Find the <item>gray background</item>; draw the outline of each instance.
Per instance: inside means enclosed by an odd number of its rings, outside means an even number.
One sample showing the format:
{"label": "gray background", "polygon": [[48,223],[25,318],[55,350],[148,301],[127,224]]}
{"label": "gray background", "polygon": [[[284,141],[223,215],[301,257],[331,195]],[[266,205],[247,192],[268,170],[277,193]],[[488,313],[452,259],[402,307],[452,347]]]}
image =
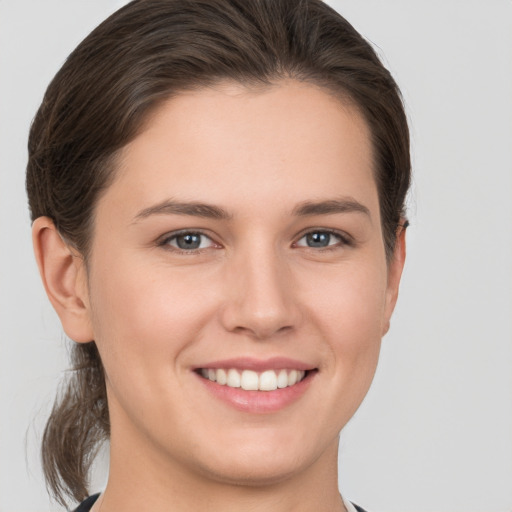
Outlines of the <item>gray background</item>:
{"label": "gray background", "polygon": [[[374,385],[360,410],[343,432],[340,453],[340,486],[344,495],[375,512],[485,512],[512,511],[512,5],[511,0],[338,0],[329,2],[374,44],[402,87],[411,123],[415,180],[409,202],[408,258],[398,306],[389,333],[384,340],[382,356]],[[57,320],[43,292],[32,255],[29,220],[24,191],[27,130],[47,84],[70,51],[100,20],[125,2],[112,0],[0,0],[0,485],[0,512],[35,512],[61,510],[48,502],[39,468],[38,447],[42,427],[61,375],[66,367],[66,343]],[[92,485],[100,490],[105,477],[104,462]]]}

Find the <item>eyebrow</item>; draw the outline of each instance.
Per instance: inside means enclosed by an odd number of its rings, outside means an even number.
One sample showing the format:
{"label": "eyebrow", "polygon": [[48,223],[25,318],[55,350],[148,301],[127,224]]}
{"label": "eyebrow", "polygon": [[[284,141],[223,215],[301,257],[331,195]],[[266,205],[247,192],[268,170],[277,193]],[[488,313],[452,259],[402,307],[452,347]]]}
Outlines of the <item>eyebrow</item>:
{"label": "eyebrow", "polygon": [[170,200],[166,200],[162,202],[142,210],[135,216],[134,220],[135,222],[156,214],[172,214],[192,216],[221,220],[227,220],[232,218],[232,215],[225,210],[217,206],[198,202],[181,202]]}
{"label": "eyebrow", "polygon": [[[171,200],[166,200],[142,210],[134,217],[134,222],[141,220],[153,215],[182,215],[213,219],[218,220],[229,220],[233,218],[232,214],[220,207],[202,202],[182,202]],[[371,218],[370,212],[368,208],[359,202],[351,198],[342,198],[319,201],[307,201],[300,203],[293,209],[292,214],[301,217],[319,215],[325,215],[341,213],[362,213]]]}
{"label": "eyebrow", "polygon": [[362,213],[371,218],[370,210],[364,205],[352,198],[341,198],[339,199],[332,199],[315,202],[311,201],[306,201],[301,203],[294,208],[293,214],[297,216],[305,216],[324,215],[340,213]]}

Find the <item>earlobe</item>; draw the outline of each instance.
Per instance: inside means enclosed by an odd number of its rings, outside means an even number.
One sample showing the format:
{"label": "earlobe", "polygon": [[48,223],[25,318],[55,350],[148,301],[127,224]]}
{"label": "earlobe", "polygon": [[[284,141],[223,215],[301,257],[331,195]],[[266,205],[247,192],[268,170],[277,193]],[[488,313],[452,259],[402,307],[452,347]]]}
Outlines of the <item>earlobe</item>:
{"label": "earlobe", "polygon": [[82,257],[63,240],[51,219],[47,217],[39,217],[34,222],[32,228],[32,236],[35,255],[41,277],[48,297],[59,317],[65,332],[73,340],[77,342],[88,342],[94,339],[90,319],[90,312],[86,278],[86,270]]}
{"label": "earlobe", "polygon": [[386,334],[389,329],[391,316],[394,310],[397,301],[401,277],[405,262],[406,254],[406,228],[408,224],[406,221],[401,223],[398,229],[393,255],[388,265],[388,278],[386,294],[386,308],[382,335]]}

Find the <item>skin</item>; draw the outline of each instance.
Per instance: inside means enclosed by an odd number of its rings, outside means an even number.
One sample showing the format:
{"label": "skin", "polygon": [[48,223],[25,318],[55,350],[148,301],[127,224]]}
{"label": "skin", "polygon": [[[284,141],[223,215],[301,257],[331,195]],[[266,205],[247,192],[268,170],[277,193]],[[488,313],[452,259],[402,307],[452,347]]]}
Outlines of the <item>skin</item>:
{"label": "skin", "polygon": [[[257,91],[231,84],[181,94],[160,107],[137,137],[120,152],[115,180],[97,204],[90,261],[85,265],[81,257],[64,243],[47,217],[34,221],[34,247],[45,287],[68,335],[77,342],[96,341],[105,367],[112,428],[110,477],[96,511],[135,510],[212,511],[321,511],[345,510],[338,491],[337,472],[338,435],[366,395],[377,365],[381,339],[389,327],[405,257],[404,233],[399,235],[394,257],[386,261],[368,127],[356,109],[314,86],[287,81]],[[193,369],[212,361],[243,356],[265,359],[279,355],[299,359],[317,369],[306,392],[297,401],[275,412],[260,414],[239,411],[209,394]],[[213,218],[153,209],[168,200],[212,204],[228,213],[227,218]],[[336,200],[363,208],[295,215],[304,202],[316,203]],[[200,249],[180,251],[172,234],[178,230],[203,231]],[[328,247],[309,247],[305,234],[332,230],[341,235],[327,235]]]}

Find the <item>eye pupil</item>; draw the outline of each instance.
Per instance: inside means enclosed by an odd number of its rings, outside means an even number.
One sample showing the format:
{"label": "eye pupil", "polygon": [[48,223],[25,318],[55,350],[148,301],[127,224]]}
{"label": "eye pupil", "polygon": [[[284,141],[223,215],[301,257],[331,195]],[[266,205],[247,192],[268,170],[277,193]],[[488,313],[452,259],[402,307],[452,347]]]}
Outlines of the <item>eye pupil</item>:
{"label": "eye pupil", "polygon": [[321,232],[314,232],[316,233],[311,233],[306,236],[307,245],[310,247],[325,247],[329,245],[331,236],[329,233]]}
{"label": "eye pupil", "polygon": [[182,235],[176,237],[176,242],[177,246],[181,249],[196,249],[200,247],[201,243],[201,234],[186,234]]}

